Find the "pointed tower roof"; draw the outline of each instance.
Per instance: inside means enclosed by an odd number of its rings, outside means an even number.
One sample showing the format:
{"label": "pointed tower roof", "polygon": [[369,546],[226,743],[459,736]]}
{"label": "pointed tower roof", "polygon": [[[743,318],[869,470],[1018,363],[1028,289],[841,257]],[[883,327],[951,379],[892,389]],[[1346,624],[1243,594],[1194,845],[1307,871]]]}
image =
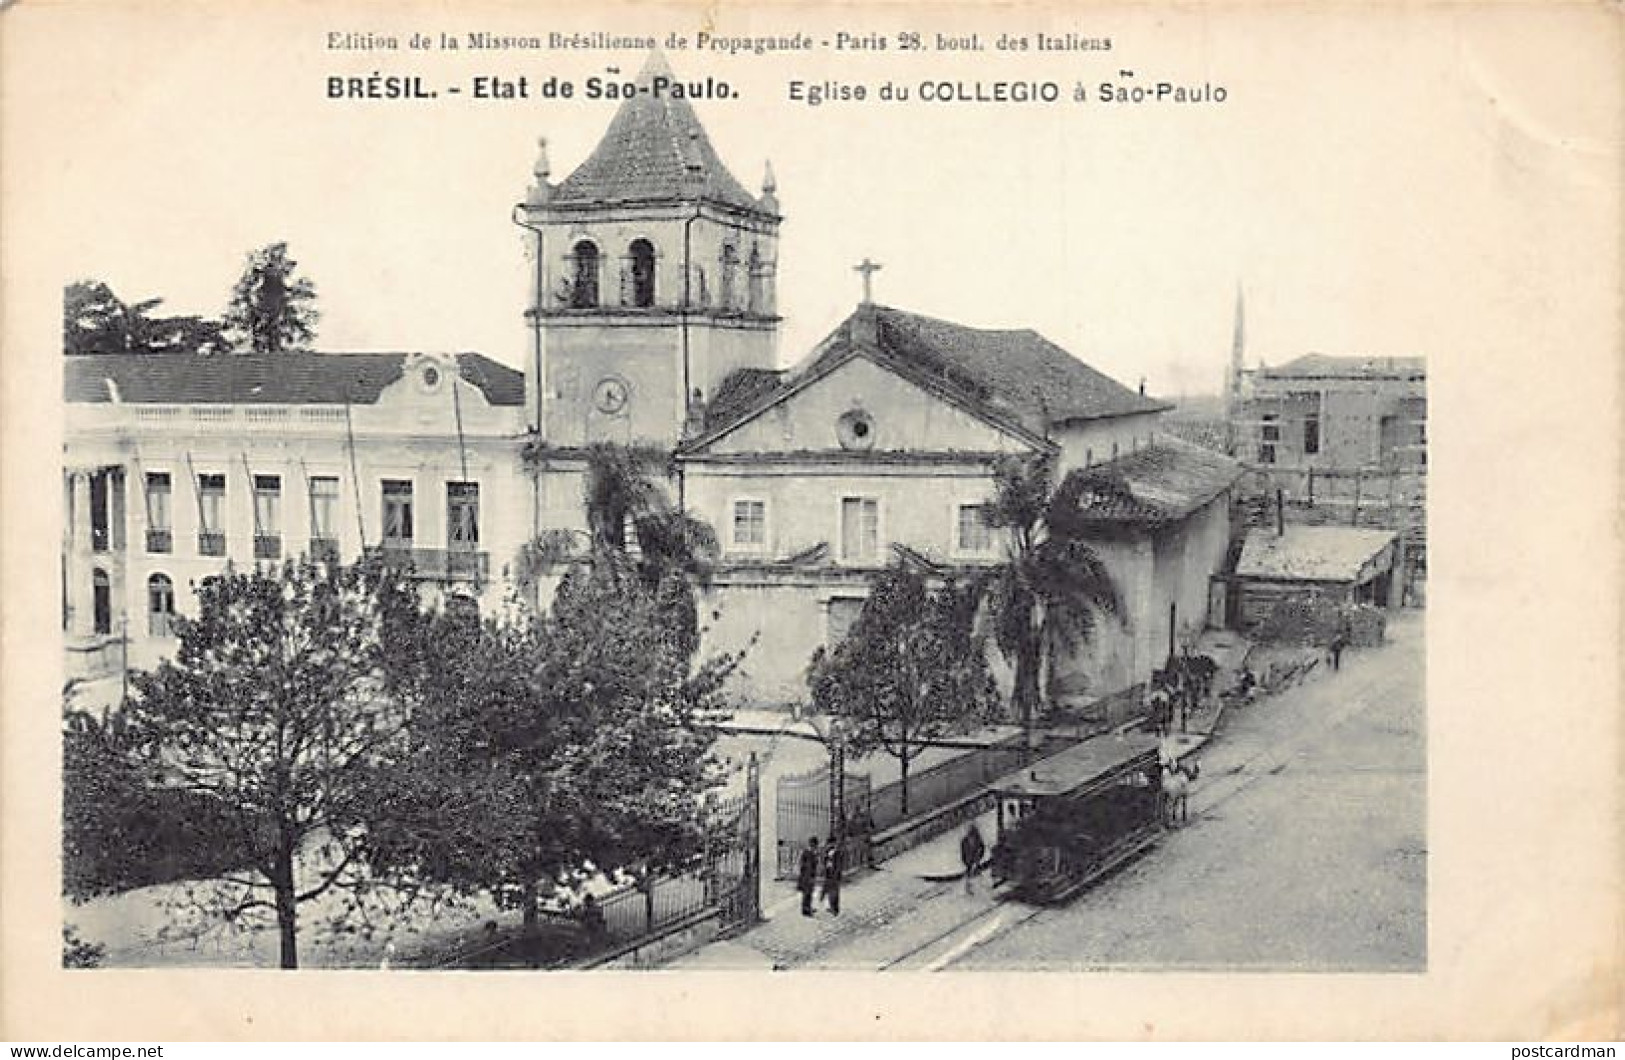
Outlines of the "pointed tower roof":
{"label": "pointed tower roof", "polygon": [[[690,103],[670,92],[675,80],[662,52],[656,48],[636,78],[637,93],[624,100],[601,141],[591,155],[553,191],[548,205],[588,205],[603,202],[657,202],[706,200],[760,213],[773,212],[745,190],[728,170],[707,137]],[[655,92],[654,79],[664,78],[667,91]]]}

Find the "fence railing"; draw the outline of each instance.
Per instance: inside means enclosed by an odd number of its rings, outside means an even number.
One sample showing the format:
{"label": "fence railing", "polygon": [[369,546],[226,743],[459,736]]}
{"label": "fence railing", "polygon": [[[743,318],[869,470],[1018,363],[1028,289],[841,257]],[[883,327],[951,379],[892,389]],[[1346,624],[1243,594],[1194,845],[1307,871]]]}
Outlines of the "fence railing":
{"label": "fence railing", "polygon": [[867,810],[874,831],[882,831],[902,822],[905,818],[927,813],[963,798],[1022,764],[1024,750],[1022,737],[1016,736],[1000,743],[978,748],[907,777],[905,808],[903,779],[872,790],[869,795]]}
{"label": "fence railing", "polygon": [[753,922],[759,915],[759,775],[753,760],[745,794],[714,802],[707,810],[712,823],[711,840],[695,867],[686,871],[654,875],[593,896],[597,915],[589,917],[587,905],[570,912],[545,912],[542,917],[544,930],[531,938],[493,936],[451,953],[432,955],[425,967],[555,967],[563,965],[595,967],[627,950],[657,940],[688,923],[714,916],[725,929]]}

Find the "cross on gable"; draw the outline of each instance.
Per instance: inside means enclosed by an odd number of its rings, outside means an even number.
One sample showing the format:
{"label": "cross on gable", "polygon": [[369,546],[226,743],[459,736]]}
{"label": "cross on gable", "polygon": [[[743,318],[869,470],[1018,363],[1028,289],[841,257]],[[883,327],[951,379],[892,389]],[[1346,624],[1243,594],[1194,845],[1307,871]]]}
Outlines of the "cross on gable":
{"label": "cross on gable", "polygon": [[880,264],[873,262],[866,256],[860,265],[854,266],[854,271],[860,272],[863,277],[863,303],[868,304],[872,302],[872,274],[884,267]]}

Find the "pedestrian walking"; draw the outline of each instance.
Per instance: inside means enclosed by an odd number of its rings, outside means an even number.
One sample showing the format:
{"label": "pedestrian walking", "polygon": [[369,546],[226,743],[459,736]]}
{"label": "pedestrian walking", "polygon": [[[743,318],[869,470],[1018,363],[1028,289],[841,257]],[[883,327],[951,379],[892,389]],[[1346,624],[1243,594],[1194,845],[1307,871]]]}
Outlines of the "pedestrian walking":
{"label": "pedestrian walking", "polygon": [[801,852],[798,870],[798,888],[802,897],[801,909],[802,916],[813,916],[813,898],[819,874],[821,861],[818,836],[808,838],[807,846]]}
{"label": "pedestrian walking", "polygon": [[823,895],[832,914],[838,916],[840,912],[840,894],[842,877],[844,870],[844,855],[841,844],[832,836],[825,851],[823,870]]}
{"label": "pedestrian walking", "polygon": [[1340,664],[1341,656],[1349,640],[1344,629],[1340,627],[1334,635],[1329,644],[1329,651],[1332,667],[1334,671],[1340,670]]}
{"label": "pedestrian walking", "polygon": [[986,848],[984,840],[974,820],[969,825],[961,840],[960,847],[961,860],[964,866],[964,885],[966,894],[973,894],[973,877],[979,870]]}

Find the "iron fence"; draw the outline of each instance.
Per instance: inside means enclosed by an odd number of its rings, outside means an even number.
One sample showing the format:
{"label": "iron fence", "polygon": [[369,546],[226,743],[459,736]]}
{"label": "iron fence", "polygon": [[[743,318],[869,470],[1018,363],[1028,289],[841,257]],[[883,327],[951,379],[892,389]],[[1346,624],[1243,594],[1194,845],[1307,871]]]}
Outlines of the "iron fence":
{"label": "iron fence", "polygon": [[867,812],[874,831],[883,831],[901,823],[906,819],[928,813],[968,796],[1022,764],[1024,749],[1021,738],[1017,737],[997,744],[981,747],[907,777],[905,806],[905,786],[902,779],[873,790],[868,797]]}

